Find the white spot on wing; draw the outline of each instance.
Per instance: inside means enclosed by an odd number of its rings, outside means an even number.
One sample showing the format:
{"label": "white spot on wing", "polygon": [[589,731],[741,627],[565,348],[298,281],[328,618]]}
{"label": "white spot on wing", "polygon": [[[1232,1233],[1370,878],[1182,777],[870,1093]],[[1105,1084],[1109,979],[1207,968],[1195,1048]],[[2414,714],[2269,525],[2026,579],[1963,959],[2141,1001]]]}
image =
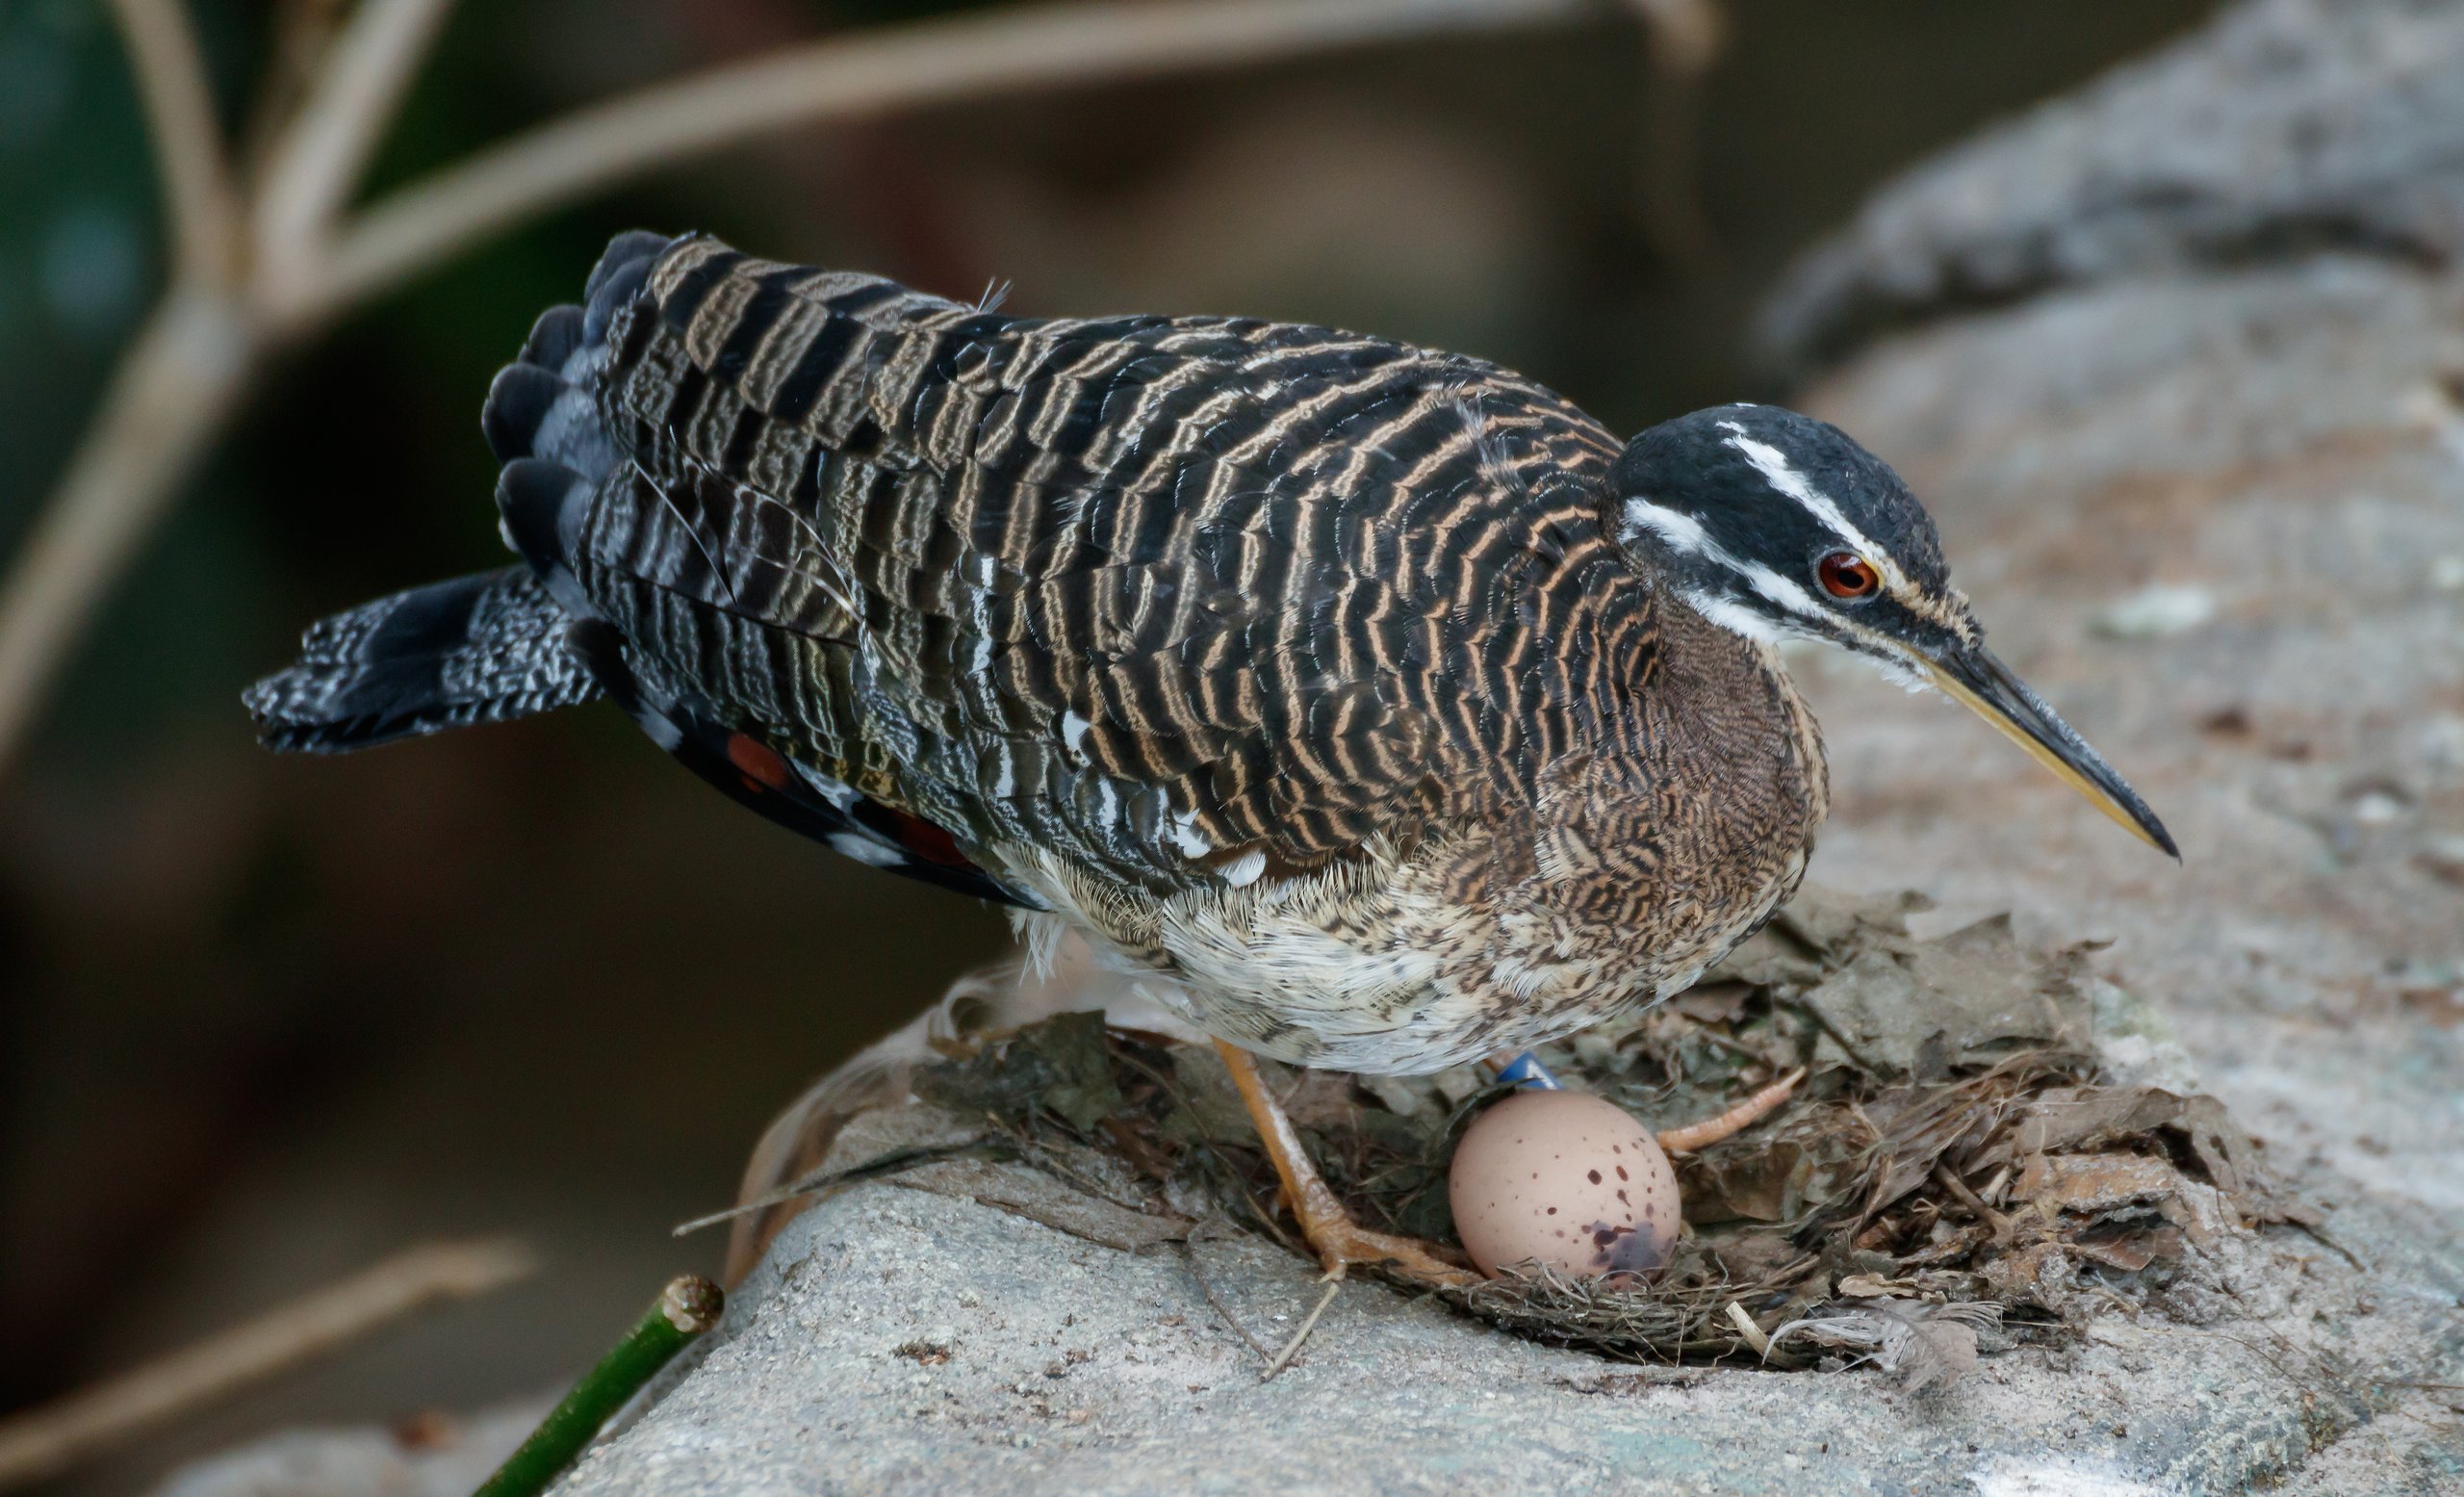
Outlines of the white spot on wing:
{"label": "white spot on wing", "polygon": [[803,780],[835,809],[844,812],[850,809],[859,797],[850,787],[799,761],[789,760]]}
{"label": "white spot on wing", "polygon": [[1245,888],[1256,882],[1266,867],[1266,858],[1263,851],[1252,850],[1221,868],[1221,876],[1227,884],[1235,888]]}
{"label": "white spot on wing", "polygon": [[1061,726],[1065,744],[1072,753],[1083,755],[1083,742],[1091,726],[1091,722],[1072,710],[1065,711]]}
{"label": "white spot on wing", "polygon": [[1170,836],[1173,842],[1185,856],[1193,858],[1200,857],[1214,850],[1214,843],[1195,826],[1196,814],[1194,811],[1175,815],[1172,819]]}
{"label": "white spot on wing", "polygon": [[892,868],[904,865],[909,860],[904,852],[855,832],[841,832],[831,835],[828,840],[834,850],[858,862],[876,867]]}

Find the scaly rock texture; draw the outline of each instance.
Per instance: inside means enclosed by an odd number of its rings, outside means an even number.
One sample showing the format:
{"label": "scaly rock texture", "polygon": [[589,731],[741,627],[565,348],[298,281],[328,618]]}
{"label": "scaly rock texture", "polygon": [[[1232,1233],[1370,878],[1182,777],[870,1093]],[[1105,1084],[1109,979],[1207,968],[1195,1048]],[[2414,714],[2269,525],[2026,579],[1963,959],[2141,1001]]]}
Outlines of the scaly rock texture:
{"label": "scaly rock texture", "polygon": [[[2400,1228],[2360,1210],[2345,1213],[2375,1269],[2358,1274],[2314,1245],[2257,1245],[2205,1291],[2208,1327],[2107,1319],[2074,1349],[1992,1355],[1948,1391],[1904,1394],[1875,1376],[1638,1367],[1536,1345],[1369,1282],[1343,1284],[1295,1366],[1262,1384],[1260,1351],[1282,1343],[1320,1297],[1315,1273],[1295,1258],[1245,1235],[1133,1255],[988,1207],[875,1183],[829,1200],[786,1226],[706,1357],[635,1425],[587,1457],[556,1489],[563,1497],[788,1492],[1110,1494],[1219,1491],[1395,1495],[1508,1490],[1668,1494],[1753,1492],[2221,1493],[2302,1468],[2316,1446],[2355,1426],[2383,1396],[2335,1367],[2424,1369],[2438,1361],[2432,1307],[2464,1290],[2464,1276]],[[2388,1455],[2340,1493],[2428,1492],[2460,1470],[2430,1430],[2381,1418],[2371,1425]]]}
{"label": "scaly rock texture", "polygon": [[2446,0],[2251,0],[2177,44],[1933,158],[1871,199],[1847,229],[1807,258],[1765,307],[1763,345],[1797,367],[1842,353],[1883,329],[2017,301],[2055,288],[2203,267],[2280,263],[2338,248],[2428,267],[2449,264],[2464,243],[2464,12]]}

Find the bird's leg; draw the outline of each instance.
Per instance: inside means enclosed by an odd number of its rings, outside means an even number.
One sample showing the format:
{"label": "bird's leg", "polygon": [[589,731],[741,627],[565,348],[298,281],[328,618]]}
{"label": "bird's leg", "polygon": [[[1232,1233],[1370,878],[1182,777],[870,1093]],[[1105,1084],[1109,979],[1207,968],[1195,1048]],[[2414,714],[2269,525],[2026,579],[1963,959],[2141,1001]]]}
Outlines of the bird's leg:
{"label": "bird's leg", "polygon": [[[1808,1072],[1800,1067],[1757,1091],[1732,1108],[1705,1121],[1656,1133],[1656,1140],[1669,1153],[1696,1151],[1733,1136],[1772,1113],[1791,1096],[1795,1087]],[[1561,1090],[1561,1083],[1527,1050],[1512,1055],[1501,1050],[1484,1061],[1497,1081],[1527,1090]]]}
{"label": "bird's leg", "polygon": [[1329,1278],[1342,1278],[1350,1265],[1383,1265],[1404,1277],[1433,1285],[1476,1282],[1476,1276],[1441,1258],[1431,1244],[1373,1231],[1354,1223],[1310,1161],[1295,1126],[1267,1089],[1250,1054],[1219,1039],[1217,1045],[1280,1179],[1286,1199],[1308,1243],[1318,1253]]}
{"label": "bird's leg", "polygon": [[1658,1132],[1656,1139],[1664,1150],[1671,1153],[1699,1150],[1730,1137],[1759,1121],[1785,1101],[1808,1071],[1801,1066],[1756,1092],[1731,1109],[1712,1118],[1679,1128]]}

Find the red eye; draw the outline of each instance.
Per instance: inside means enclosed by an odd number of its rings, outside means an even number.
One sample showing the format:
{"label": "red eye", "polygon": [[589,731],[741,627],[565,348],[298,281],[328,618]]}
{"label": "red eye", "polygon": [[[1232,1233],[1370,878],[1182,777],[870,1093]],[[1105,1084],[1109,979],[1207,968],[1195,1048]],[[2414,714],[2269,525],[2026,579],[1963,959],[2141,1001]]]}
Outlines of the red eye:
{"label": "red eye", "polygon": [[1879,585],[1879,576],[1868,562],[1852,553],[1843,551],[1829,554],[1822,557],[1817,566],[1818,579],[1827,591],[1836,598],[1853,599],[1870,595]]}

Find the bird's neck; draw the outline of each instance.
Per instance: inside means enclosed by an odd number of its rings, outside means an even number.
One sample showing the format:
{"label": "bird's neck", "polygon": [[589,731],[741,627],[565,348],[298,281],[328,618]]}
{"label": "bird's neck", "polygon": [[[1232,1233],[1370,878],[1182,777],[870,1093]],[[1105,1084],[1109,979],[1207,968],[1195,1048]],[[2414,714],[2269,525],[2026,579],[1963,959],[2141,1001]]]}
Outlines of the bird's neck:
{"label": "bird's neck", "polygon": [[1807,837],[1828,811],[1827,761],[1818,723],[1792,681],[1775,643],[1732,630],[1694,607],[1670,587],[1655,592],[1657,685],[1647,695],[1655,710],[1648,714],[1655,775],[1693,772],[1708,783],[1770,786],[1780,805],[1791,804]]}

